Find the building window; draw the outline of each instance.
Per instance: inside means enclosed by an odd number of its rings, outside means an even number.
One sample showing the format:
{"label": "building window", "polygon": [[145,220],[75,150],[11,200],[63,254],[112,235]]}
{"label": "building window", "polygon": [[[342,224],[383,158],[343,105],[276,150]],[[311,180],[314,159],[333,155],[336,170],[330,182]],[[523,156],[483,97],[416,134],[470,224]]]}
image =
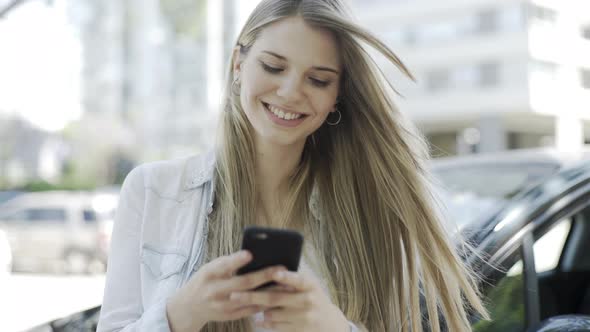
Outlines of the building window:
{"label": "building window", "polygon": [[478,14],[478,29],[477,29],[479,33],[488,33],[496,31],[498,27],[497,26],[497,11],[493,9],[488,9],[483,11]]}
{"label": "building window", "polygon": [[505,8],[498,13],[498,25],[500,30],[507,31],[514,31],[521,30],[525,26],[526,18],[526,11],[524,5],[519,4],[515,4]]}
{"label": "building window", "polygon": [[531,78],[534,80],[551,81],[555,81],[557,78],[557,70],[558,68],[557,64],[545,61],[534,60],[530,64],[530,70]]}
{"label": "building window", "polygon": [[559,15],[556,10],[549,8],[538,6],[540,5],[530,4],[528,8],[528,18],[529,24],[537,26],[553,26],[557,23],[557,19]]}
{"label": "building window", "polygon": [[549,23],[556,23],[558,18],[558,14],[556,10],[540,6],[535,4],[531,4],[529,8],[529,18],[534,21],[539,21]]}
{"label": "building window", "polygon": [[584,89],[590,89],[590,69],[582,69],[581,68],[580,73],[581,84]]}
{"label": "building window", "polygon": [[449,78],[449,71],[442,69],[438,69],[440,70],[435,70],[431,71],[426,74],[426,82],[427,90],[431,92],[436,92],[448,88],[450,79]]}
{"label": "building window", "polygon": [[411,45],[412,45],[416,44],[417,40],[417,37],[416,28],[412,27],[407,27],[403,33],[403,40],[406,44]]}
{"label": "building window", "polygon": [[451,82],[452,81],[453,88],[462,89],[469,89],[477,85],[478,85],[479,77],[480,74],[475,66],[461,66],[453,69]]}
{"label": "building window", "polygon": [[487,63],[483,63],[479,65],[479,85],[483,87],[488,87],[497,85],[499,81],[499,65],[496,63],[491,62]]}

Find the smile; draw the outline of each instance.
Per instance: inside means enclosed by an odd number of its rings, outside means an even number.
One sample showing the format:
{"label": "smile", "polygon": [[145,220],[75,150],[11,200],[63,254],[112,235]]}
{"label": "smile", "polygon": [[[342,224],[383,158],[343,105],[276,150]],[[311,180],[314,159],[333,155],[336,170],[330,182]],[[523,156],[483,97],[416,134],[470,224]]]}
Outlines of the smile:
{"label": "smile", "polygon": [[272,105],[263,102],[264,107],[278,117],[285,120],[295,120],[300,118],[305,115],[297,113],[290,113]]}
{"label": "smile", "polygon": [[266,112],[270,119],[276,124],[285,127],[293,127],[297,126],[304,121],[304,120],[308,115],[306,114],[290,112],[270,104],[263,102],[262,103],[263,106],[267,112]]}

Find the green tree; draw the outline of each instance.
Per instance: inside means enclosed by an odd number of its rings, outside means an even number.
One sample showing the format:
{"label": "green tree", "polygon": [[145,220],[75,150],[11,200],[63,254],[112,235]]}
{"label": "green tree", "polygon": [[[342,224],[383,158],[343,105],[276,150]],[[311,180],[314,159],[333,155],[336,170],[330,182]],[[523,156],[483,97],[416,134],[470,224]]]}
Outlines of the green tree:
{"label": "green tree", "polygon": [[[205,24],[202,23],[206,20],[207,0],[160,0],[159,2],[163,15],[165,16],[177,37],[199,38],[203,35],[205,28]],[[219,2],[223,0],[215,0]]]}

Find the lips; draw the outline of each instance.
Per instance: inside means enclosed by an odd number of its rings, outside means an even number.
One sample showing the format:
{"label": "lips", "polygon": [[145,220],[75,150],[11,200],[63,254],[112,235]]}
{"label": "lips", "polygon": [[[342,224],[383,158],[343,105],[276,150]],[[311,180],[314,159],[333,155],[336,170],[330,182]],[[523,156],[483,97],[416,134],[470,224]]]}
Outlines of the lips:
{"label": "lips", "polygon": [[270,112],[280,119],[288,121],[293,121],[298,120],[307,116],[307,114],[299,113],[285,110],[285,109],[263,102],[262,103],[266,110]]}
{"label": "lips", "polygon": [[309,115],[301,113],[295,112],[286,111],[286,109],[282,108],[263,102],[261,103],[265,110],[265,113],[269,120],[273,122],[274,124],[284,128],[295,128],[302,124]]}

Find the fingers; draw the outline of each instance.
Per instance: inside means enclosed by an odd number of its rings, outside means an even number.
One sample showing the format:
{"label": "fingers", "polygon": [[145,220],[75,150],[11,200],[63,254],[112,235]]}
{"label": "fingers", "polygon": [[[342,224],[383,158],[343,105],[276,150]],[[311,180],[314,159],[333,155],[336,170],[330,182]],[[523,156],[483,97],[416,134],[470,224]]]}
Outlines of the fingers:
{"label": "fingers", "polygon": [[309,292],[289,293],[285,292],[281,292],[274,290],[276,291],[261,291],[239,292],[233,292],[230,296],[230,301],[244,305],[257,305],[269,308],[280,307],[294,309],[301,309],[311,307],[313,300],[313,294]]}
{"label": "fingers", "polygon": [[274,274],[273,280],[284,286],[289,286],[293,288],[297,291],[304,292],[314,290],[316,287],[316,285],[312,279],[301,273],[284,270],[285,271],[279,271]]}
{"label": "fingers", "polygon": [[251,306],[243,306],[236,309],[230,313],[228,315],[228,320],[235,320],[251,316],[255,314],[264,310],[264,308],[259,306],[253,305]]}
{"label": "fingers", "polygon": [[224,290],[228,292],[239,291],[244,291],[251,290],[268,282],[273,281],[274,276],[276,272],[287,270],[281,266],[273,266],[275,267],[270,267],[257,271],[238,276],[233,277],[223,282],[221,286]]}
{"label": "fingers", "polygon": [[275,308],[264,311],[264,315],[263,319],[255,322],[256,326],[266,329],[288,332],[295,332],[303,330],[301,327],[300,323],[306,321],[309,317],[309,313],[303,310],[293,310],[281,308]]}
{"label": "fingers", "polygon": [[278,285],[271,286],[264,290],[270,291],[287,292],[296,292],[295,288],[294,288],[290,286],[277,284]]}
{"label": "fingers", "polygon": [[252,255],[247,250],[242,250],[230,255],[220,257],[210,262],[205,268],[205,274],[206,278],[211,279],[225,278],[231,276],[236,273],[238,269],[250,262]]}
{"label": "fingers", "polygon": [[287,323],[297,321],[302,321],[306,311],[300,309],[292,310],[291,309],[287,310],[284,308],[280,307],[278,308],[274,308],[264,311],[264,321],[276,323]]}

